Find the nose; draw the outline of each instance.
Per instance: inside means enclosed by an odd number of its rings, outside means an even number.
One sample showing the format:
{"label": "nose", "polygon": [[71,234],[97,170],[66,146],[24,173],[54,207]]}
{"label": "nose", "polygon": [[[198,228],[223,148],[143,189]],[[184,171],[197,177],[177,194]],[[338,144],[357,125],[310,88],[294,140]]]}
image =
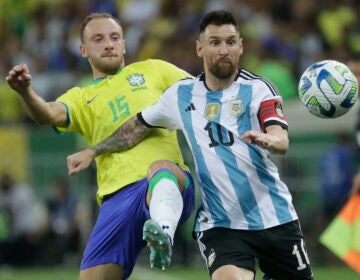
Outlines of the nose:
{"label": "nose", "polygon": [[222,43],[220,47],[220,54],[223,55],[227,55],[229,53],[228,48],[226,44],[227,43]]}
{"label": "nose", "polygon": [[114,49],[114,44],[113,42],[110,38],[106,40],[105,45],[105,49],[107,50],[111,49],[110,50]]}

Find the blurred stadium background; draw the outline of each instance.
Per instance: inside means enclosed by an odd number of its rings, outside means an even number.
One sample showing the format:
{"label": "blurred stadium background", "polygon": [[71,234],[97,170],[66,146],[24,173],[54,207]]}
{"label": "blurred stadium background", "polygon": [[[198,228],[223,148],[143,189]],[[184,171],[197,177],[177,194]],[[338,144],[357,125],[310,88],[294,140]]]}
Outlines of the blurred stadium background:
{"label": "blurred stadium background", "polygon": [[[313,62],[324,59],[334,59],[345,63],[351,56],[360,54],[360,2],[355,0],[210,0],[77,0],[1,0],[0,5],[0,125],[0,174],[10,174],[19,182],[26,182],[37,196],[40,204],[50,196],[52,180],[56,177],[66,175],[66,156],[85,145],[80,137],[73,135],[58,136],[48,127],[39,127],[26,117],[16,96],[5,83],[4,78],[14,63],[27,62],[33,75],[33,87],[47,100],[52,100],[69,88],[91,80],[90,69],[85,60],[79,55],[79,28],[82,20],[89,12],[108,12],[120,18],[124,27],[127,48],[126,63],[149,58],[160,58],[173,63],[195,75],[202,71],[201,60],[195,56],[195,45],[198,23],[202,15],[212,9],[232,10],[239,22],[246,52],[241,60],[241,66],[270,79],[277,85],[283,95],[285,112],[288,118],[291,147],[288,155],[274,158],[280,168],[280,172],[293,194],[295,206],[300,216],[310,256],[319,274],[315,279],[358,279],[358,275],[350,269],[318,242],[319,236],[338,209],[334,206],[330,212],[326,208],[327,196],[332,194],[323,183],[338,180],[339,172],[348,174],[342,182],[341,190],[332,190],[339,195],[339,206],[345,199],[358,161],[354,130],[357,107],[344,116],[333,120],[318,119],[306,111],[297,96],[297,82],[303,70]],[[51,279],[57,275],[62,279],[76,279],[79,258],[96,213],[95,197],[96,183],[93,169],[69,179],[70,189],[81,201],[89,222],[82,228],[80,249],[67,255],[60,263],[52,263],[51,270],[40,262],[34,265],[41,268],[24,271],[22,276],[6,265],[0,266],[0,279],[45,279],[51,272]],[[195,242],[190,237],[192,221],[188,221],[177,234],[174,253],[174,270],[168,276],[147,274],[147,255],[141,256],[132,279],[190,279],[191,276],[178,278],[187,271],[201,279],[208,279]],[[343,170],[338,170],[335,163],[337,151],[347,149],[352,156],[341,163]],[[191,157],[184,147],[185,156],[191,165]],[[0,232],[0,241],[9,237]],[[335,149],[329,158],[323,156]],[[60,273],[66,273],[68,267],[69,273],[62,277]],[[330,271],[328,275],[320,273]]]}

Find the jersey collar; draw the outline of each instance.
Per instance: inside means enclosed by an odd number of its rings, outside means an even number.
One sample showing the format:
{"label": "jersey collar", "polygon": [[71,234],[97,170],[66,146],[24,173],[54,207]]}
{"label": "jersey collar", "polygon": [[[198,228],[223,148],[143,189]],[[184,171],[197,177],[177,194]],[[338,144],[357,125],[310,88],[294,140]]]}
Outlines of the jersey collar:
{"label": "jersey collar", "polygon": [[[203,72],[198,75],[199,79],[199,81],[202,81],[203,82],[205,87],[210,91],[211,91],[206,84],[205,75],[205,73]],[[234,80],[235,81],[237,80],[240,75],[240,73],[242,70],[243,69],[238,69],[238,71],[237,75]]]}
{"label": "jersey collar", "polygon": [[117,75],[121,72],[124,67],[122,67],[118,69],[115,74],[111,75],[108,75],[108,76],[96,79],[91,82],[92,85],[96,85],[100,83],[102,81],[109,76],[113,76]]}

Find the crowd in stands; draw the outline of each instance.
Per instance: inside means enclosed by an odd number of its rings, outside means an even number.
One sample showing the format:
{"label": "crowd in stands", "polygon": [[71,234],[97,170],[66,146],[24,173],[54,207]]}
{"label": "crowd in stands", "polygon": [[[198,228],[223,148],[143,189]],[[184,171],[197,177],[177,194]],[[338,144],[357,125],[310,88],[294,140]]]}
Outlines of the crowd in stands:
{"label": "crowd in stands", "polygon": [[60,176],[53,179],[44,197],[39,197],[32,186],[27,183],[18,180],[10,173],[4,172],[0,174],[0,265],[20,266],[41,265],[54,265],[65,264],[70,261],[79,262],[81,253],[92,226],[89,205],[80,200],[76,194],[71,190],[69,183],[65,177]]}
{"label": "crowd in stands", "polygon": [[[197,26],[202,15],[211,9],[223,9],[230,10],[237,16],[247,55],[241,62],[241,66],[269,78],[277,85],[285,99],[297,97],[297,80],[304,69],[315,61],[330,58],[345,62],[351,54],[360,52],[360,2],[353,0],[305,0],[301,1],[275,0],[201,0],[197,1],[185,0],[63,0],[46,1],[42,0],[29,0],[25,1],[0,1],[0,74],[4,77],[12,65],[23,62],[28,64],[33,75],[35,89],[47,100],[52,100],[69,87],[92,79],[84,74],[89,72],[87,61],[80,56],[79,47],[79,31],[82,20],[89,12],[107,12],[119,17],[124,27],[127,48],[126,63],[149,58],[160,58],[171,62],[196,75],[201,71],[201,60],[195,57],[194,44],[198,34]],[[0,86],[0,122],[21,121],[25,118],[15,94],[8,94],[9,88],[2,79]]]}

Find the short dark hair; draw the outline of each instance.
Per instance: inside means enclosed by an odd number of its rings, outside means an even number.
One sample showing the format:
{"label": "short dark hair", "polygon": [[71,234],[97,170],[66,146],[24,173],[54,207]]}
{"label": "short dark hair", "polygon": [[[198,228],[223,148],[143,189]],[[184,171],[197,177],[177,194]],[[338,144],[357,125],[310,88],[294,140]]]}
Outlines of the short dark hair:
{"label": "short dark hair", "polygon": [[82,23],[80,31],[80,38],[82,43],[84,43],[84,30],[87,25],[91,20],[96,19],[101,19],[103,18],[108,19],[112,19],[118,23],[120,27],[122,27],[121,24],[120,20],[117,18],[108,13],[92,13],[85,17],[85,18]]}
{"label": "short dark hair", "polygon": [[237,30],[238,29],[238,25],[235,19],[231,13],[227,11],[223,10],[215,10],[206,14],[202,19],[200,23],[200,33],[204,32],[207,26],[211,24],[217,25],[218,26],[226,24],[230,24],[235,26]]}

